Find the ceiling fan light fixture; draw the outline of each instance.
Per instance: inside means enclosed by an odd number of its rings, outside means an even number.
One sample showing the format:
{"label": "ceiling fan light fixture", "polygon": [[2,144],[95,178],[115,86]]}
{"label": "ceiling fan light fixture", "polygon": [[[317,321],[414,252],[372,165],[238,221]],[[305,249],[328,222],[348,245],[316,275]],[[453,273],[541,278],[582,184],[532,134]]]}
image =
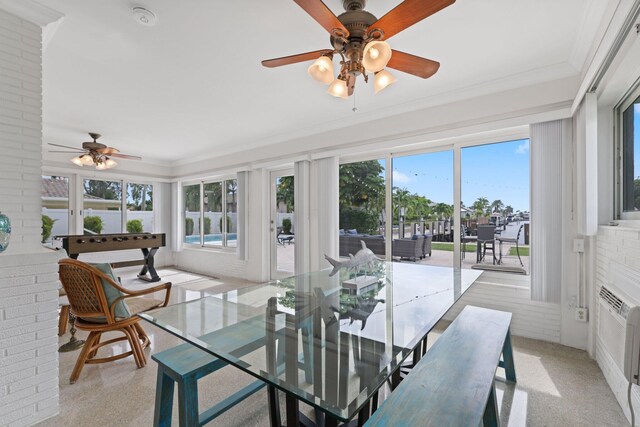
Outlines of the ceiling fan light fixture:
{"label": "ceiling fan light fixture", "polygon": [[333,63],[330,57],[322,55],[309,67],[307,71],[310,76],[315,80],[321,83],[326,84],[330,84],[334,80],[333,67]]}
{"label": "ceiling fan light fixture", "polygon": [[386,67],[392,55],[392,51],[388,43],[380,40],[373,40],[366,45],[363,51],[362,65],[368,72],[373,73],[380,71]]}
{"label": "ceiling fan light fixture", "polygon": [[327,93],[335,97],[343,99],[348,99],[348,90],[347,86],[346,81],[338,77],[332,82],[327,90]]}
{"label": "ceiling fan light fixture", "polygon": [[113,168],[113,167],[117,166],[117,162],[109,158],[104,162],[104,163],[107,169]]}
{"label": "ceiling fan light fixture", "polygon": [[82,167],[84,164],[81,158],[82,157],[77,156],[73,158],[70,161],[78,166]]}
{"label": "ceiling fan light fixture", "polygon": [[383,70],[375,73],[374,82],[374,90],[375,94],[377,94],[384,89],[390,85],[396,82],[397,80],[391,73],[383,69]]}
{"label": "ceiling fan light fixture", "polygon": [[94,164],[94,161],[90,155],[85,155],[87,154],[80,156],[80,158],[79,158],[82,163],[82,165],[84,165],[88,166]]}
{"label": "ceiling fan light fixture", "polygon": [[100,162],[95,164],[97,165],[95,166],[97,170],[103,170],[107,169],[107,166],[105,162]]}

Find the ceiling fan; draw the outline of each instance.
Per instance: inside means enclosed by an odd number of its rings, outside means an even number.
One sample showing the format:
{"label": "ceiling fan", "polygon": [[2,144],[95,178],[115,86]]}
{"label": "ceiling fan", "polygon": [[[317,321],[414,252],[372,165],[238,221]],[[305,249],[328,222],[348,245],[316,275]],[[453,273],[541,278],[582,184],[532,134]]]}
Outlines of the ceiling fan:
{"label": "ceiling fan", "polygon": [[[321,0],[293,0],[329,32],[332,49],[325,49],[262,61],[263,66],[271,68],[305,61],[316,60],[308,69],[309,75],[316,80],[329,85],[328,94],[344,99],[353,94],[357,76],[362,75],[366,83],[370,74],[374,74],[374,90],[376,94],[397,80],[384,68],[386,67],[405,72],[425,79],[435,74],[440,66],[439,62],[392,49],[385,41],[407,28],[452,4],[456,0],[405,0],[385,15],[379,19],[364,9],[367,0],[342,0],[345,12],[336,17]],[[334,79],[333,62],[333,54],[339,54],[341,58],[338,77]]]}
{"label": "ceiling fan", "polygon": [[109,169],[118,165],[111,157],[135,160],[141,160],[142,158],[138,156],[120,154],[118,149],[96,142],[102,135],[95,133],[88,133],[94,141],[82,142],[82,149],[74,147],[51,143],[47,144],[53,146],[66,148],[75,151],[49,151],[53,153],[70,153],[77,154],[76,157],[72,158],[71,162],[79,166],[95,165],[96,169],[100,170]]}

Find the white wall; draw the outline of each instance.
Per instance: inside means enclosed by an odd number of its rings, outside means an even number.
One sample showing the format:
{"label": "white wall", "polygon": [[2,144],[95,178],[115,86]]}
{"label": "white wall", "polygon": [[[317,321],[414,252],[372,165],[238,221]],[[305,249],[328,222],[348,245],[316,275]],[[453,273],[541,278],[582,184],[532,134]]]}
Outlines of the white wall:
{"label": "white wall", "polygon": [[0,152],[0,210],[10,218],[12,225],[11,241],[6,251],[0,254],[0,425],[26,426],[35,424],[58,413],[58,383],[57,316],[58,303],[57,260],[60,254],[41,247],[41,205],[42,83],[42,34],[41,25],[60,19],[60,15],[34,5],[15,4],[11,5],[24,10],[33,20],[21,18],[0,7]]}

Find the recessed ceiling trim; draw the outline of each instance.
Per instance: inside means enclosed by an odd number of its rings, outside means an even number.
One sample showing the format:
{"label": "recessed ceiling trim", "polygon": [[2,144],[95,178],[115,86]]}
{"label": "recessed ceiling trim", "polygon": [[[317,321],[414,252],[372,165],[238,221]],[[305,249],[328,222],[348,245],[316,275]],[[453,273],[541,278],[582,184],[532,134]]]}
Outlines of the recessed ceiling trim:
{"label": "recessed ceiling trim", "polygon": [[42,27],[59,20],[65,16],[64,14],[33,0],[0,0],[0,8],[20,18],[28,21]]}

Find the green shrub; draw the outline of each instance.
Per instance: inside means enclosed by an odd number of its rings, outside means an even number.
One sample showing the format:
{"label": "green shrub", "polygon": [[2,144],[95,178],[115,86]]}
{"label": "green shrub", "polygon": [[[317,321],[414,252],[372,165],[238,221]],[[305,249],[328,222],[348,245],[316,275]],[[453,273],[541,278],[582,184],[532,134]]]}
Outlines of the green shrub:
{"label": "green shrub", "polygon": [[290,234],[291,232],[292,222],[290,218],[284,218],[282,221],[283,233],[286,234]]}
{"label": "green shrub", "polygon": [[[231,231],[232,226],[231,219],[229,215],[226,216],[227,226],[227,233]],[[223,230],[223,217],[221,216],[219,220],[219,229],[222,230]]]}
{"label": "green shrub", "polygon": [[378,213],[371,210],[352,208],[346,208],[340,211],[339,228],[347,230],[350,229],[356,229],[358,233],[373,234],[379,234],[379,217]]}
{"label": "green shrub", "polygon": [[91,234],[87,231],[91,231],[97,234],[101,234],[103,227],[103,219],[99,216],[88,216],[84,218],[84,224],[85,234]]}
{"label": "green shrub", "polygon": [[204,217],[204,234],[211,234],[211,218],[209,217]]}
{"label": "green shrub", "polygon": [[135,219],[127,221],[127,232],[130,233],[142,233],[143,231],[143,225],[142,220],[138,219]]}
{"label": "green shrub", "polygon": [[185,235],[190,236],[188,235],[193,235],[194,229],[194,222],[192,218],[187,218],[189,217],[185,218]]}
{"label": "green shrub", "polygon": [[42,243],[44,243],[48,240],[51,235],[52,229],[55,221],[57,221],[46,215],[42,215]]}

